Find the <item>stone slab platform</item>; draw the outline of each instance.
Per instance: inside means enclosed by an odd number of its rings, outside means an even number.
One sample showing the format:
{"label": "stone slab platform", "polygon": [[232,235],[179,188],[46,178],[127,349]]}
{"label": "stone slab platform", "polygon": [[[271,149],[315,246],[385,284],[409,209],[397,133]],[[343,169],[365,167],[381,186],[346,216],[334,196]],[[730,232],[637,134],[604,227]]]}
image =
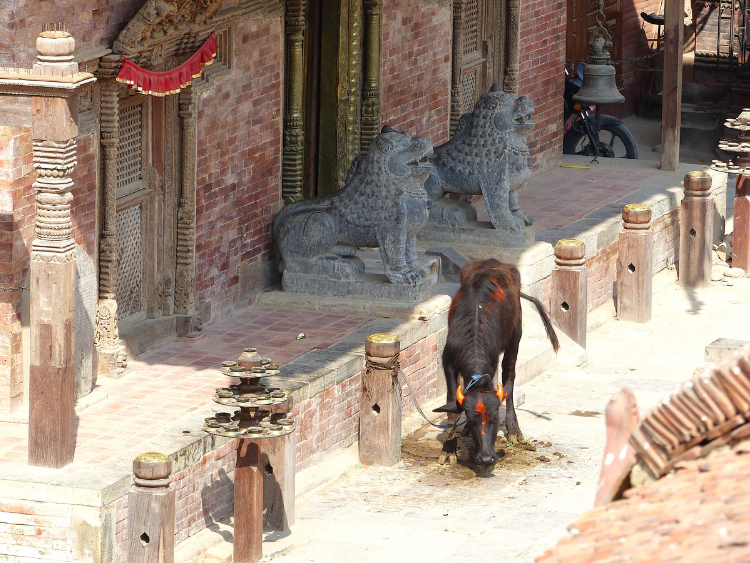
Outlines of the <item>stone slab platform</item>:
{"label": "stone slab platform", "polygon": [[419,240],[445,244],[449,243],[511,247],[525,247],[534,243],[534,226],[529,226],[520,231],[508,231],[495,229],[489,221],[474,221],[460,227],[447,227],[428,224],[424,227],[418,236]]}
{"label": "stone slab platform", "polygon": [[732,353],[740,350],[750,343],[749,341],[724,338],[719,338],[714,341],[705,348],[705,360],[709,362],[719,362]]}
{"label": "stone slab platform", "polygon": [[438,280],[438,271],[439,263],[436,258],[428,257],[421,257],[419,262],[430,270],[430,276],[417,285],[404,285],[391,283],[385,275],[381,261],[363,260],[365,264],[365,272],[355,280],[337,280],[322,276],[305,274],[294,272],[284,272],[282,279],[282,287],[284,292],[325,296],[350,297],[369,299],[416,303],[430,298],[432,294],[432,287]]}

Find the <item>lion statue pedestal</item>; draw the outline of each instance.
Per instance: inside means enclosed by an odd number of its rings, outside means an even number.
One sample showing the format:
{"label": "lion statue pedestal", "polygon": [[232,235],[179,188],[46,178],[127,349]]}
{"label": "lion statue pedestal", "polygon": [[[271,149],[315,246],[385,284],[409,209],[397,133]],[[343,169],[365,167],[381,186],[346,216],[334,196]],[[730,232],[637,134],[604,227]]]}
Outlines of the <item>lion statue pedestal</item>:
{"label": "lion statue pedestal", "polygon": [[[330,195],[296,202],[282,209],[274,220],[273,235],[281,255],[282,287],[287,292],[404,301],[421,301],[431,296],[431,288],[437,278],[437,267],[435,258],[417,258],[416,235],[428,220],[430,200],[423,185],[433,169],[427,158],[432,152],[432,143],[419,136],[411,137],[405,133],[398,133],[386,125],[370,146],[367,157],[357,157],[351,167],[345,187]],[[364,262],[356,256],[356,248],[378,248],[382,259],[382,271],[366,271]]]}
{"label": "lion statue pedestal", "polygon": [[[460,243],[478,245],[527,246],[534,243],[532,220],[520,210],[518,203],[518,188],[528,177],[532,163],[525,136],[533,127],[534,104],[530,99],[503,92],[498,84],[494,84],[489,92],[481,96],[472,112],[461,116],[454,138],[437,148],[431,160],[434,169],[424,186],[433,203],[428,224],[420,233],[420,239],[445,243]],[[469,203],[444,197],[447,193],[463,195],[483,195],[491,222],[478,222],[476,211]]]}

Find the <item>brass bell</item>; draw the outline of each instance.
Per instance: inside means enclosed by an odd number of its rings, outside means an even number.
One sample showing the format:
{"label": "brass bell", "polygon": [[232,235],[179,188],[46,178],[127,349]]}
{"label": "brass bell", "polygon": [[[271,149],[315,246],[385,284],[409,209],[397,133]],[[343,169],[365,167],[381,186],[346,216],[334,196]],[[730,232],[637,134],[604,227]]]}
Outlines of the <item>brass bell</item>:
{"label": "brass bell", "polygon": [[616,69],[609,64],[610,54],[607,48],[607,42],[601,34],[591,40],[592,50],[589,63],[585,65],[583,72],[583,83],[578,92],[572,96],[573,101],[582,105],[596,105],[619,104],[625,102],[625,98],[616,87]]}

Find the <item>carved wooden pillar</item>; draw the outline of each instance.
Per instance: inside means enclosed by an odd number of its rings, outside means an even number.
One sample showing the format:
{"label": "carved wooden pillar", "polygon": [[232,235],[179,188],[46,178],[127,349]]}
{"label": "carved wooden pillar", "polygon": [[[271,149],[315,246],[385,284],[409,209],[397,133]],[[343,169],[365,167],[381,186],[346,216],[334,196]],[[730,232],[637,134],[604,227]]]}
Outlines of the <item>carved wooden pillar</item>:
{"label": "carved wooden pillar", "polygon": [[362,122],[360,155],[366,155],[373,140],[380,131],[381,108],[380,97],[381,32],[382,0],[364,0],[365,20],[365,40],[364,79],[362,105]]}
{"label": "carved wooden pillar", "polygon": [[520,36],[520,0],[508,0],[508,37],[507,52],[506,71],[503,86],[503,90],[509,93],[518,94],[519,88]]}
{"label": "carved wooden pillar", "polygon": [[75,292],[76,276],[75,243],[72,237],[71,209],[73,181],[70,176],[76,164],[76,138],[78,134],[78,105],[77,88],[94,80],[92,75],[78,72],[78,64],[73,61],[75,42],[68,32],[43,32],[37,40],[38,57],[32,72],[37,80],[26,79],[35,90],[32,99],[32,115],[33,163],[37,177],[34,183],[36,206],[35,239],[32,244],[30,260],[30,331],[31,337],[29,395],[28,465],[58,468],[72,462],[75,448],[74,416],[75,361],[74,352],[75,326]]}
{"label": "carved wooden pillar", "polygon": [[458,125],[462,112],[461,80],[463,51],[463,19],[462,0],[453,0],[453,34],[452,57],[452,76],[451,95],[450,118],[450,135],[454,134]]}
{"label": "carved wooden pillar", "polygon": [[305,0],[289,0],[286,5],[287,64],[288,66],[286,111],[284,119],[284,130],[282,176],[282,198],[286,204],[302,199],[303,194],[303,169],[304,131],[303,110],[305,85],[304,72],[304,49],[305,11],[306,5]]}
{"label": "carved wooden pillar", "polygon": [[174,301],[175,314],[182,316],[177,323],[178,336],[196,337],[202,329],[200,317],[195,310],[195,239],[196,217],[196,193],[197,127],[195,98],[191,86],[180,91],[180,116],[182,120],[182,188],[178,211],[176,266]]}
{"label": "carved wooden pillar", "polygon": [[116,227],[117,160],[119,137],[119,84],[114,80],[120,69],[120,61],[118,56],[110,55],[103,58],[99,70],[101,85],[101,117],[100,122],[104,167],[102,195],[103,207],[103,227],[100,240],[99,253],[99,298],[97,309],[95,335],[96,367],[98,376],[115,376],[125,368],[126,357],[124,348],[119,342],[118,319],[116,295],[117,291],[117,260],[118,249]]}

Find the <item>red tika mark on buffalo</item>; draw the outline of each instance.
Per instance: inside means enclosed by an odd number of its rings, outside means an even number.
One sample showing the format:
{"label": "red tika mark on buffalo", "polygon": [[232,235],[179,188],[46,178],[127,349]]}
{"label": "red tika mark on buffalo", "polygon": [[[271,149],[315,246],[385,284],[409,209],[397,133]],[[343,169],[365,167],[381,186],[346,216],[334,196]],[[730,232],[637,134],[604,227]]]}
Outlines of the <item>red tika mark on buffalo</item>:
{"label": "red tika mark on buffalo", "polygon": [[476,410],[481,416],[482,421],[482,425],[481,434],[484,435],[485,433],[485,427],[489,422],[489,418],[487,413],[487,409],[484,403],[479,399],[476,406]]}
{"label": "red tika mark on buffalo", "polygon": [[449,309],[449,320],[453,315],[458,302],[460,298],[461,294],[460,290],[459,290],[454,297],[452,301],[451,305]]}
{"label": "red tika mark on buffalo", "polygon": [[489,300],[495,302],[505,302],[506,298],[505,296],[505,292],[503,288],[496,284],[497,289],[490,295]]}

